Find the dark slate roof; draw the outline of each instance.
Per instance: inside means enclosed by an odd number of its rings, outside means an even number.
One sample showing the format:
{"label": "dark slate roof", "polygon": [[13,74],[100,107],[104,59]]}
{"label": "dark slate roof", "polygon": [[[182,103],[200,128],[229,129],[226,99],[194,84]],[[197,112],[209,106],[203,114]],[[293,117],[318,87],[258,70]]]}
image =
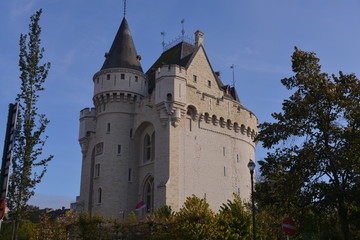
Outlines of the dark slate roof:
{"label": "dark slate roof", "polygon": [[114,40],[109,52],[105,54],[106,59],[101,69],[101,70],[105,69],[114,68],[128,68],[136,70],[143,72],[135,47],[131,34],[128,24],[125,17],[124,17]]}
{"label": "dark slate roof", "polygon": [[[155,87],[155,73],[157,69],[163,65],[167,65],[171,64],[178,65],[187,69],[197,51],[201,48],[186,42],[181,42],[164,52],[162,54],[158,59],[149,69],[146,73],[148,77],[149,83],[149,93],[151,93]],[[219,88],[225,92],[227,92],[226,89],[229,88],[228,93],[228,97],[232,98],[237,101],[240,102],[238,95],[236,92],[235,88],[228,86],[230,85],[224,86],[224,85],[219,77],[214,72],[214,76]],[[205,54],[206,58],[207,58],[206,52]],[[211,64],[209,62],[210,66],[211,68]]]}
{"label": "dark slate roof", "polygon": [[158,59],[150,68],[147,72],[148,77],[149,81],[149,92],[151,92],[155,86],[155,70],[163,65],[175,64],[186,68],[192,56],[196,51],[197,47],[189,43],[185,42],[180,42],[180,43],[171,48],[164,52],[162,54]]}

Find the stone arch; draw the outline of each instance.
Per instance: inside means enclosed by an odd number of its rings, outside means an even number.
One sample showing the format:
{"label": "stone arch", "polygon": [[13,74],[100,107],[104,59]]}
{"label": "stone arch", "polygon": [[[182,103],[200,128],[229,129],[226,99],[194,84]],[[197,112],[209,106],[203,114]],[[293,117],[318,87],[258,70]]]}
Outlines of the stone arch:
{"label": "stone arch", "polygon": [[233,126],[233,124],[231,120],[229,118],[226,123],[227,128],[230,130],[232,130]]}
{"label": "stone arch", "polygon": [[223,117],[220,117],[220,118],[219,122],[221,127],[224,128],[226,124],[225,125],[225,121]]}
{"label": "stone arch", "polygon": [[212,115],[212,121],[213,125],[217,126],[218,124],[218,120],[216,115]]}
{"label": "stone arch", "polygon": [[147,174],[144,179],[142,185],[142,199],[144,202],[146,206],[146,212],[152,212],[154,209],[154,178],[151,174]]}
{"label": "stone arch", "polygon": [[210,123],[211,121],[211,120],[210,116],[208,112],[205,112],[204,116],[204,120],[206,123]]}
{"label": "stone arch", "polygon": [[237,134],[239,132],[240,128],[238,123],[236,122],[234,122],[234,125],[233,128],[234,126],[234,130]]}
{"label": "stone arch", "polygon": [[241,127],[241,133],[245,135],[246,131],[246,128],[244,124],[242,124]]}
{"label": "stone arch", "polygon": [[148,163],[155,161],[156,157],[156,132],[153,124],[149,122],[142,122],[137,128],[134,135],[135,147],[135,159],[137,159],[139,163],[139,164],[143,164]]}
{"label": "stone arch", "polygon": [[255,132],[254,128],[251,132],[251,138],[254,139],[255,137]]}
{"label": "stone arch", "polygon": [[189,116],[192,120],[196,120],[197,118],[198,112],[195,106],[191,105],[188,105],[187,110],[187,116]]}

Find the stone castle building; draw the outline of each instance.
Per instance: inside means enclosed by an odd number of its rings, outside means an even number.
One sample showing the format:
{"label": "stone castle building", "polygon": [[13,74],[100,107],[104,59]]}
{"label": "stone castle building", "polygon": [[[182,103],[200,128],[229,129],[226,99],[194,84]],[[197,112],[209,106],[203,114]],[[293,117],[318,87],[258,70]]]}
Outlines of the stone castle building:
{"label": "stone castle building", "polygon": [[105,61],[100,71],[96,72],[93,78],[94,90],[93,102],[95,107],[83,109],[80,114],[80,125],[79,140],[82,152],[82,167],[80,195],[77,201],[77,210],[89,210],[91,214],[100,213],[106,216],[118,217],[135,210],[137,203],[144,201],[147,211],[152,211],[165,204],[170,205],[173,210],[178,210],[186,199],[193,194],[201,198],[205,197],[212,208],[216,210],[236,193],[243,199],[250,198],[250,175],[246,164],[255,157],[255,147],[254,138],[257,133],[257,117],[241,104],[234,88],[224,85],[212,67],[204,49],[204,40],[202,31],[195,32],[195,44],[182,41],[164,52],[145,74],[140,63],[141,58],[137,54],[126,18],[124,17],[109,52],[105,54]]}

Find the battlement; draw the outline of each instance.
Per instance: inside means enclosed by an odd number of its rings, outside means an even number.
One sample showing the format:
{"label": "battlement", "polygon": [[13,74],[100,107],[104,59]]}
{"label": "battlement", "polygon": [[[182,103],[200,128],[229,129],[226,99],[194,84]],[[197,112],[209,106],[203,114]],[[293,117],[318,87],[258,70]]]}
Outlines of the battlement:
{"label": "battlement", "polygon": [[186,78],[187,74],[187,72],[185,68],[174,64],[169,64],[171,65],[164,65],[158,68],[155,74],[155,78],[157,79],[163,77],[174,76],[178,76],[184,78]]}
{"label": "battlement", "polygon": [[81,110],[80,113],[80,118],[89,117],[95,117],[96,115],[96,109],[94,108],[85,108]]}

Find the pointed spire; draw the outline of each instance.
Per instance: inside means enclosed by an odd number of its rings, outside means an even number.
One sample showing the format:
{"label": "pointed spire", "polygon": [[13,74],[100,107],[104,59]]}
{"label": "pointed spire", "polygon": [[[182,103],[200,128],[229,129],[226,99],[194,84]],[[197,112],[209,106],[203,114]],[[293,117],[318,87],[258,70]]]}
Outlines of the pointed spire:
{"label": "pointed spire", "polygon": [[137,54],[128,24],[125,17],[124,17],[114,40],[109,52],[104,55],[106,59],[101,69],[101,70],[105,69],[114,68],[128,68],[136,70],[143,72],[140,62],[141,57]]}

